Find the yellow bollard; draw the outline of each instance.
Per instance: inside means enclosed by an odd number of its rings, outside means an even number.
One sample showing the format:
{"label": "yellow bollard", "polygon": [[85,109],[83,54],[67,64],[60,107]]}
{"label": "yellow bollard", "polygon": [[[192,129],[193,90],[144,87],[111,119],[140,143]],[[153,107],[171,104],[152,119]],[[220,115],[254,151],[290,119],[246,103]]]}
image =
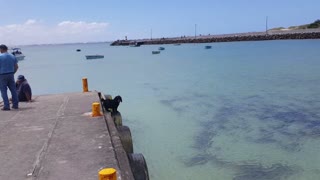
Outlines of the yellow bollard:
{"label": "yellow bollard", "polygon": [[95,101],[92,105],[92,117],[94,117],[101,116],[100,107],[100,103],[96,102]]}
{"label": "yellow bollard", "polygon": [[103,170],[99,171],[99,180],[117,180],[116,171],[116,169],[112,168],[104,168],[106,169],[101,169]]}
{"label": "yellow bollard", "polygon": [[88,92],[88,85],[87,78],[83,78],[82,80],[83,88],[83,92]]}

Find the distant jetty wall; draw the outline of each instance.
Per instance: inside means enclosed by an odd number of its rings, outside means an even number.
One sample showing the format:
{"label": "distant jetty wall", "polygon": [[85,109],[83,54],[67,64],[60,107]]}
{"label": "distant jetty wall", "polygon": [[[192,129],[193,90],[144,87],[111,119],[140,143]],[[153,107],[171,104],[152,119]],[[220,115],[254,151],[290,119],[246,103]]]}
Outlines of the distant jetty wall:
{"label": "distant jetty wall", "polygon": [[271,31],[267,33],[265,32],[241,33],[236,34],[216,35],[207,35],[205,36],[201,35],[194,37],[188,37],[182,36],[178,38],[167,38],[147,39],[125,40],[119,40],[115,41],[110,45],[115,46],[127,46],[135,42],[139,42],[140,45],[164,44],[170,44],[193,43],[203,43],[224,42],[247,41],[252,41],[275,40],[299,39],[320,39],[320,29],[309,31],[304,30],[288,31],[289,32],[281,31]]}

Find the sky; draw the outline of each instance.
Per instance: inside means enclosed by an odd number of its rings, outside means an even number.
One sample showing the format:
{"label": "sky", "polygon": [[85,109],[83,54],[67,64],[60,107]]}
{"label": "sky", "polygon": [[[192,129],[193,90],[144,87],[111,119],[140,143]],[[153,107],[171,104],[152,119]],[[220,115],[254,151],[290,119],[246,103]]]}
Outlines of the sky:
{"label": "sky", "polygon": [[268,15],[268,28],[285,27],[310,23],[320,18],[319,10],[320,4],[320,0],[270,0],[266,1],[256,0],[164,0],[54,0],[0,0],[1,5],[0,16],[0,43],[12,45],[40,44],[63,43],[96,42],[112,41],[125,38],[132,39],[150,38],[152,33],[153,38],[188,36],[193,36],[196,28],[197,34],[224,34],[242,32],[253,32],[265,30],[266,18]]}

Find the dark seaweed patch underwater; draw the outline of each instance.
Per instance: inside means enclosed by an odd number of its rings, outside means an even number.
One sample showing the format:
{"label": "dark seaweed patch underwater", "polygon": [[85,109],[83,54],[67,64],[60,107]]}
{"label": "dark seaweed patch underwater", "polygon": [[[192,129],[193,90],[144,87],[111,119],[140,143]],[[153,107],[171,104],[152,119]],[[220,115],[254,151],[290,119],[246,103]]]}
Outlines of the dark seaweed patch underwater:
{"label": "dark seaweed patch underwater", "polygon": [[[226,133],[232,134],[233,131],[239,131],[246,132],[254,129],[251,126],[252,120],[259,121],[266,125],[263,127],[258,128],[260,129],[255,128],[258,132],[255,137],[248,136],[247,140],[258,144],[271,143],[269,144],[274,144],[286,151],[290,151],[291,152],[299,150],[304,139],[313,138],[320,138],[320,115],[318,111],[320,108],[320,103],[316,104],[311,107],[304,107],[298,102],[294,105],[291,104],[282,106],[271,104],[263,100],[263,98],[259,96],[251,96],[242,99],[242,101],[231,103],[228,99],[226,107],[223,102],[219,102],[221,105],[213,114],[211,119],[199,123],[202,127],[202,131],[194,137],[194,147],[203,151],[211,147],[215,135]],[[251,121],[246,120],[248,117]]]}
{"label": "dark seaweed patch underwater", "polygon": [[298,168],[293,167],[285,166],[281,164],[274,164],[270,167],[264,167],[261,165],[257,165],[243,164],[245,165],[240,165],[236,166],[237,172],[233,180],[279,180],[286,179],[291,176],[295,174],[299,171]]}
{"label": "dark seaweed patch underwater", "polygon": [[[176,97],[172,99],[162,101],[162,103],[180,113],[188,111],[185,106],[179,107],[179,102],[184,101],[191,104],[191,106],[213,102],[219,105],[214,106],[212,103],[206,106],[211,110],[203,111],[197,113],[208,112],[212,118],[202,119],[200,113],[198,122],[202,130],[194,136],[193,148],[199,153],[190,157],[185,158],[183,162],[188,167],[204,165],[210,163],[225,168],[229,168],[233,169],[235,173],[234,180],[269,180],[286,179],[296,173],[299,168],[294,166],[289,166],[276,163],[269,167],[259,164],[249,164],[245,162],[228,162],[218,157],[214,154],[207,153],[211,149],[223,149],[223,147],[217,147],[214,142],[216,136],[226,134],[236,134],[240,131],[245,133],[255,131],[255,137],[248,133],[245,140],[251,143],[262,144],[272,144],[285,152],[291,153],[300,151],[303,146],[305,140],[310,138],[314,139],[320,137],[320,115],[318,111],[320,108],[320,101],[315,101],[308,103],[304,100],[293,102],[289,100],[287,104],[281,105],[271,103],[262,97],[257,95],[245,97],[238,101],[234,101],[223,96],[215,99],[208,100],[208,96],[203,95],[198,98],[192,98]],[[252,127],[252,121],[260,122],[264,127]],[[240,139],[236,135],[234,139]]]}
{"label": "dark seaweed patch underwater", "polygon": [[274,164],[271,166],[264,166],[260,164],[251,164],[247,162],[228,162],[215,156],[208,154],[199,154],[184,161],[185,165],[188,167],[203,165],[207,163],[211,163],[215,166],[219,166],[221,168],[226,168],[231,170],[235,172],[233,180],[279,180],[286,179],[300,172],[302,170],[295,166],[289,166],[281,164]]}

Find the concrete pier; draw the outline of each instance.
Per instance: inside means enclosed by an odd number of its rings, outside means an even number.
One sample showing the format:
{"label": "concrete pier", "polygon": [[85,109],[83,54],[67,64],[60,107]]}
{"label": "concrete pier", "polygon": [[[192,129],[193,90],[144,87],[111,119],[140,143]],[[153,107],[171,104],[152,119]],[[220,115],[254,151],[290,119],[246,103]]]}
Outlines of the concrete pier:
{"label": "concrete pier", "polygon": [[114,41],[110,46],[128,46],[134,42],[138,42],[142,45],[171,44],[194,43],[208,43],[225,42],[248,41],[253,41],[276,40],[300,39],[320,39],[320,28],[316,29],[292,30],[291,31],[271,30],[267,32],[257,32],[239,33],[231,34],[209,35],[185,36],[169,38],[164,38],[143,39],[121,40]]}
{"label": "concrete pier", "polygon": [[113,168],[117,170],[117,178],[123,180],[129,180],[134,179],[126,153],[123,149],[110,114],[106,113],[98,117],[91,117],[90,113],[93,102],[99,102],[98,92],[90,92],[86,93],[75,93],[39,96],[34,98],[35,101],[31,103],[19,103],[19,110],[4,111],[0,111],[0,179],[15,180],[31,179],[38,180],[57,180],[61,179],[78,180],[98,180],[98,171],[104,168]]}

